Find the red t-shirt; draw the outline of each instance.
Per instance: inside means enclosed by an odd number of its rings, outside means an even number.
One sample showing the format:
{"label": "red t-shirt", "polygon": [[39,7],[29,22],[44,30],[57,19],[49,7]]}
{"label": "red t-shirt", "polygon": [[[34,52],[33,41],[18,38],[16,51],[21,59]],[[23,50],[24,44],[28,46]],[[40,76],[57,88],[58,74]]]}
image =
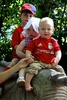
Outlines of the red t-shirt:
{"label": "red t-shirt", "polygon": [[55,52],[61,49],[60,48],[60,47],[56,39],[52,38],[52,37],[48,39],[44,39],[40,37],[39,38],[31,41],[26,49],[27,50],[31,51],[33,56],[38,60],[48,64],[52,64],[51,60],[52,62],[52,60],[55,56]]}
{"label": "red t-shirt", "polygon": [[[20,43],[24,38],[24,36],[22,34],[23,29],[22,26],[19,26],[19,27],[15,29],[12,35],[12,37],[11,46],[14,47],[15,46],[20,44]],[[13,48],[13,58],[19,58],[16,54],[16,50]]]}

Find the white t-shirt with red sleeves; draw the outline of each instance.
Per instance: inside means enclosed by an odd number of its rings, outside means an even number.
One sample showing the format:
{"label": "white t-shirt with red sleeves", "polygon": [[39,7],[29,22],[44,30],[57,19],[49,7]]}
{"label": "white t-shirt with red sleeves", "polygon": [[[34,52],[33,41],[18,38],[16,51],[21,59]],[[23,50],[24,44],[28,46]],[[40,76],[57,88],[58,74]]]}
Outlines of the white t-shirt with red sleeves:
{"label": "white t-shirt with red sleeves", "polygon": [[27,48],[25,49],[31,51],[33,56],[38,60],[45,63],[50,64],[52,64],[51,60],[52,62],[52,60],[55,56],[55,52],[61,49],[60,48],[60,47],[56,39],[52,38],[52,37],[48,39],[45,39],[40,37],[36,39],[31,41]]}

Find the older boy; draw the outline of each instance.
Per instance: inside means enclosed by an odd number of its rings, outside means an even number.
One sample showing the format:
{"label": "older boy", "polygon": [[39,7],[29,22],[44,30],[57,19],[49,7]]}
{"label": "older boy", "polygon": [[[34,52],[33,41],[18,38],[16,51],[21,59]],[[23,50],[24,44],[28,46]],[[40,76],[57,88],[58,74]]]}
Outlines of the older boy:
{"label": "older boy", "polygon": [[23,4],[20,11],[21,15],[20,13],[21,23],[22,23],[21,26],[20,26],[14,30],[12,37],[12,40],[11,45],[13,48],[13,58],[9,66],[8,66],[3,70],[5,71],[9,69],[13,66],[19,61],[19,57],[16,55],[16,51],[17,47],[24,38],[24,36],[22,34],[23,28],[31,17],[36,15],[36,9],[34,5],[27,3]]}

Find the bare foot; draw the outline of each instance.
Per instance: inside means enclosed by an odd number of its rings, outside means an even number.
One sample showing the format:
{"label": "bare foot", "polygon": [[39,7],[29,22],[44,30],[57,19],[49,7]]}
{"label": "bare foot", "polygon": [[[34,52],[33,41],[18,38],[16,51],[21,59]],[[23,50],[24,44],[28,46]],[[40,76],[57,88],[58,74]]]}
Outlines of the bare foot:
{"label": "bare foot", "polygon": [[28,87],[30,88],[25,88],[26,91],[30,91],[34,88],[32,87]]}
{"label": "bare foot", "polygon": [[25,85],[25,89],[26,91],[30,91],[34,88],[30,86],[32,85],[26,83]]}

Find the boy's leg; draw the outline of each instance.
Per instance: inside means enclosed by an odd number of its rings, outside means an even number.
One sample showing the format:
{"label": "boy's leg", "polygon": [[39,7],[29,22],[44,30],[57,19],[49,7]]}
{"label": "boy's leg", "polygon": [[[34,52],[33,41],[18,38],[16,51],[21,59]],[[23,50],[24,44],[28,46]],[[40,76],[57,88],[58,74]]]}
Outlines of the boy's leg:
{"label": "boy's leg", "polygon": [[41,63],[40,65],[39,61],[35,61],[28,66],[30,67],[27,67],[25,72],[26,72],[25,85],[26,92],[27,91],[29,91],[33,89],[33,87],[31,85],[31,81],[34,75],[36,75],[41,68],[42,70]]}
{"label": "boy's leg", "polygon": [[10,65],[9,65],[3,70],[5,71],[9,69],[16,64],[19,60],[18,58],[13,58],[11,62],[10,61]]}
{"label": "boy's leg", "polygon": [[31,81],[34,75],[33,73],[26,73],[26,77],[25,80],[26,80],[25,85],[25,89],[26,91],[30,91],[34,88],[31,86]]}
{"label": "boy's leg", "polygon": [[25,69],[27,68],[24,68],[20,70],[19,73],[19,78],[17,80],[17,86],[21,88],[21,87],[25,86],[25,78],[24,80],[25,73]]}
{"label": "boy's leg", "polygon": [[56,74],[52,75],[52,72],[51,75],[51,80],[54,84],[58,84],[58,86],[62,85],[67,86],[67,75],[65,73],[64,69],[59,65],[57,65],[55,69],[57,71]]}
{"label": "boy's leg", "polygon": [[57,71],[61,73],[65,76],[66,76],[66,74],[62,66],[58,65],[57,64],[56,68],[54,67],[56,71]]}

